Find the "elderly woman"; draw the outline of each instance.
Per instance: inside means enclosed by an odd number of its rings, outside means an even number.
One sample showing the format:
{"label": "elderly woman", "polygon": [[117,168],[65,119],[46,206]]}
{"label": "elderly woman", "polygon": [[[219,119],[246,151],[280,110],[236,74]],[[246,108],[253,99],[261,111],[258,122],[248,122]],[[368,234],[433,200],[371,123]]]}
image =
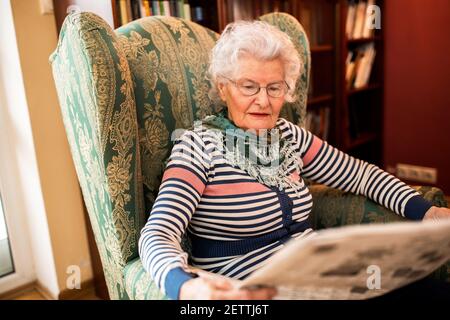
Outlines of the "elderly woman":
{"label": "elderly woman", "polygon": [[[159,192],[148,221],[141,234],[139,249],[143,264],[161,290],[172,299],[265,299],[274,297],[275,289],[237,290],[230,279],[243,279],[260,267],[273,254],[282,248],[287,240],[306,238],[313,232],[308,219],[313,204],[311,195],[302,178],[307,178],[332,187],[366,196],[405,217],[415,220],[450,215],[450,210],[434,207],[406,184],[375,166],[352,157],[334,148],[314,135],[279,116],[285,101],[294,101],[293,95],[301,64],[298,53],[288,36],[274,27],[262,22],[237,22],[227,26],[213,50],[210,71],[213,95],[226,106],[219,115],[208,117],[191,130],[187,130],[176,142],[164,174]],[[186,230],[192,246],[191,258],[182,250],[180,242]],[[194,272],[192,267],[209,272]],[[226,277],[210,277],[211,273]]]}

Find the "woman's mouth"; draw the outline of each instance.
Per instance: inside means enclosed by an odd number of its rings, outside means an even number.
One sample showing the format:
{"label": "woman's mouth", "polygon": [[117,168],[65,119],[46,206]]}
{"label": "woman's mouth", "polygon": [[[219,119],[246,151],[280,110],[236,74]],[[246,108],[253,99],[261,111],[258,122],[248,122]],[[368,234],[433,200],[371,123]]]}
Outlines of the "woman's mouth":
{"label": "woman's mouth", "polygon": [[263,113],[249,113],[249,115],[250,115],[257,118],[264,118],[270,115],[271,114]]}

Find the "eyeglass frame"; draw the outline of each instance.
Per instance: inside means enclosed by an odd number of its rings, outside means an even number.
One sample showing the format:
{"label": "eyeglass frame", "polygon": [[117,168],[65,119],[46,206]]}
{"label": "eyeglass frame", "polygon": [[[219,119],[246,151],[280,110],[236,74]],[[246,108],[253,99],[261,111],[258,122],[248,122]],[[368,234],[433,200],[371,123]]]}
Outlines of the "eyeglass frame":
{"label": "eyeglass frame", "polygon": [[[245,96],[248,97],[254,96],[260,93],[261,89],[264,88],[266,92],[267,96],[271,97],[272,98],[280,98],[285,96],[290,89],[290,88],[286,81],[278,82],[271,83],[264,87],[262,87],[259,83],[255,82],[250,79],[246,79],[249,81],[254,83],[258,85],[258,89],[254,94],[248,95],[242,92],[239,85],[238,85],[237,81],[236,81],[224,76],[220,76],[225,79],[226,79],[235,85],[239,92]],[[285,91],[283,95],[276,97],[273,96],[269,94],[268,90],[267,92],[267,87],[273,84],[277,84],[278,83],[283,83],[285,86]]]}

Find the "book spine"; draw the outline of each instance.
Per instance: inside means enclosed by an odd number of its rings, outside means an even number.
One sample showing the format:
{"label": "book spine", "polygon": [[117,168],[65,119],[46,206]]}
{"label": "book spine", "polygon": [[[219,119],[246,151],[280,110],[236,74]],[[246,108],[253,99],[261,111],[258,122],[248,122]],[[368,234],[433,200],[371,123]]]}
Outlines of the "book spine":
{"label": "book spine", "polygon": [[153,15],[161,15],[160,10],[159,1],[155,0],[153,0],[152,2],[151,0],[152,8]]}
{"label": "book spine", "polygon": [[148,0],[140,0],[141,15],[144,17],[150,16],[152,15],[152,11],[150,5],[150,1]]}
{"label": "book spine", "polygon": [[182,0],[177,0],[177,8],[178,16],[181,18],[185,18],[184,11],[184,1]]}
{"label": "book spine", "polygon": [[365,20],[366,10],[367,3],[365,1],[361,1],[358,3],[357,10],[355,24],[353,32],[353,38],[356,39],[361,38],[363,33],[364,24]]}
{"label": "book spine", "polygon": [[131,22],[133,19],[133,12],[131,2],[131,0],[126,0],[126,5],[128,21],[126,22]]}
{"label": "book spine", "polygon": [[130,3],[132,15],[132,20],[138,19],[142,17],[140,10],[140,7],[139,0],[130,0]]}
{"label": "book spine", "polygon": [[369,38],[373,36],[374,29],[372,27],[374,18],[377,18],[373,16],[372,16],[370,11],[371,5],[372,7],[375,3],[375,0],[368,0],[366,10],[365,20],[363,28],[363,35],[361,35],[365,38]]}
{"label": "book spine", "polygon": [[184,3],[184,15],[186,20],[191,21],[191,11],[189,3]]}
{"label": "book spine", "polygon": [[172,16],[177,17],[179,16],[177,8],[177,1],[175,0],[169,0],[170,11]]}
{"label": "book spine", "polygon": [[172,14],[170,9],[170,5],[168,0],[166,0],[162,1],[163,6],[164,10],[164,11],[163,15],[167,16],[171,16]]}
{"label": "book spine", "polygon": [[127,0],[119,0],[120,21],[120,22],[123,26],[129,22],[127,6]]}

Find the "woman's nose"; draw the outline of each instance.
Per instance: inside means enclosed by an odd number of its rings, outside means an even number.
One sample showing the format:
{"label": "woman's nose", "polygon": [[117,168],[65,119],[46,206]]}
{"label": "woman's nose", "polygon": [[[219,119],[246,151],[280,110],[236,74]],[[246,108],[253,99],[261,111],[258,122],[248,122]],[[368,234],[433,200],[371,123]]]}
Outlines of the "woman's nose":
{"label": "woman's nose", "polygon": [[255,102],[261,106],[263,108],[268,107],[270,103],[268,94],[267,93],[266,88],[261,88],[259,92],[257,93]]}

